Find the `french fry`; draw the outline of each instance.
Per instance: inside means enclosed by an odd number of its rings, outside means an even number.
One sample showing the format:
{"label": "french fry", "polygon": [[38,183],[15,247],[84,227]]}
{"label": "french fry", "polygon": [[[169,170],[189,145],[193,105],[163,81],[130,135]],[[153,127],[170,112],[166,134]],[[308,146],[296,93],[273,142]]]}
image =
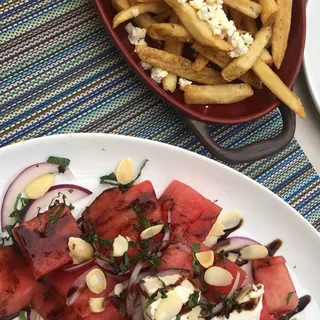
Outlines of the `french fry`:
{"label": "french fry", "polygon": [[224,3],[229,6],[229,7],[237,10],[247,16],[256,19],[260,14],[262,10],[262,6],[259,4],[253,1],[249,0],[224,0]]}
{"label": "french fry", "polygon": [[193,37],[197,41],[204,45],[209,46],[215,47],[221,50],[226,51],[233,50],[230,44],[223,40],[218,36],[213,34],[207,22],[200,20],[195,10],[192,6],[187,3],[183,4],[180,3],[176,0],[164,0],[175,12],[184,26],[190,33]]}
{"label": "french fry", "polygon": [[163,2],[163,0],[137,0],[138,3],[153,3],[158,2],[156,3]]}
{"label": "french fry", "polygon": [[272,56],[267,49],[264,49],[262,52],[262,54],[260,56],[261,59],[270,66],[273,65],[273,58]]}
{"label": "french fry", "polygon": [[254,40],[247,53],[232,61],[227,67],[223,69],[222,74],[223,78],[229,82],[233,81],[241,76],[251,69],[255,62],[260,56],[262,52],[269,40],[272,34],[272,28],[269,26],[263,26],[257,33]]}
{"label": "french fry", "polygon": [[208,64],[209,60],[201,54],[199,53],[196,58],[192,65],[192,69],[195,71],[199,71],[203,70],[206,66]]}
{"label": "french fry", "polygon": [[[140,15],[134,19],[133,20],[135,25],[139,26],[138,27],[147,29],[151,24],[155,23],[155,21],[151,15],[152,14],[146,13]],[[130,6],[134,6],[138,4],[137,0],[129,0]]]}
{"label": "french fry", "polygon": [[156,23],[152,16],[148,13],[143,13],[145,14],[140,15],[133,20],[134,22],[138,27],[147,29],[150,25]]}
{"label": "french fry", "polygon": [[168,23],[157,23],[149,26],[147,30],[148,35],[152,38],[156,40],[166,41],[167,40],[174,40],[180,42],[193,43],[194,41],[193,37],[192,36],[188,31],[187,29],[182,26],[178,24]]}
{"label": "french fry", "polygon": [[273,26],[272,49],[272,54],[276,68],[280,69],[287,49],[288,41],[290,30],[291,25],[292,7],[292,0],[278,0],[277,5],[278,3],[278,11],[276,19]]}
{"label": "french fry", "polygon": [[202,71],[196,72],[192,70],[192,62],[187,59],[177,55],[169,53],[165,51],[149,47],[148,46],[136,45],[135,51],[143,62],[148,63],[154,66],[162,69],[174,74],[192,81],[204,84],[218,84],[225,83],[225,80],[222,78],[221,73],[210,68],[206,67]]}
{"label": "french fry", "polygon": [[139,16],[140,15],[147,13],[152,13],[159,14],[163,12],[165,12],[169,10],[169,8],[166,4],[162,3],[142,3],[131,7],[116,14],[113,20],[113,28],[115,28],[120,24],[126,21]]}
{"label": "french fry", "polygon": [[229,7],[227,5],[223,4],[223,9],[226,15],[227,17],[229,12]]}
{"label": "french fry", "polygon": [[[229,57],[227,53],[216,49],[211,47],[202,46],[202,45],[196,42],[192,47],[192,48],[200,53],[218,66],[223,69],[230,63],[234,60],[233,59]],[[249,84],[253,87],[257,89],[261,89],[262,87],[262,83],[258,77],[251,71],[248,71],[248,72],[241,76],[239,79],[244,82]]]}
{"label": "french fry", "polygon": [[275,1],[276,0],[260,0],[260,5],[262,6],[261,19],[263,25],[267,25],[270,26],[274,24],[277,15],[278,9],[278,7]]}
{"label": "french fry", "polygon": [[231,84],[209,85],[202,86],[192,85],[186,85],[184,89],[184,99],[186,103],[190,105],[195,104],[229,104],[239,102],[244,100],[252,96],[254,92],[251,87],[247,84],[242,83],[240,84]]}
{"label": "french fry", "polygon": [[251,18],[247,16],[243,16],[242,21],[242,25],[243,29],[252,34],[256,34],[258,30],[257,25],[255,19]]}
{"label": "french fry", "polygon": [[231,17],[234,22],[237,29],[241,29],[243,14],[238,11],[232,8],[229,9],[230,15]]}
{"label": "french fry", "polygon": [[254,65],[252,69],[267,87],[286,105],[290,108],[304,120],[306,116],[305,111],[301,101],[298,96],[287,87],[282,81],[272,70],[261,58],[258,58]]}
{"label": "french fry", "polygon": [[[170,41],[165,41],[164,50],[167,52],[181,56],[183,51],[184,43],[175,41],[176,40],[168,40]],[[176,74],[170,73],[162,80],[162,86],[165,91],[169,91],[173,93],[176,89],[178,78]],[[177,23],[180,21],[175,13],[171,16],[169,23]]]}
{"label": "french fry", "polygon": [[129,0],[111,0],[111,3],[116,12],[118,12],[128,9],[130,6]]}
{"label": "french fry", "polygon": [[173,14],[173,10],[169,10],[169,11],[162,13],[153,17],[154,20],[158,23],[167,22],[172,15]]}

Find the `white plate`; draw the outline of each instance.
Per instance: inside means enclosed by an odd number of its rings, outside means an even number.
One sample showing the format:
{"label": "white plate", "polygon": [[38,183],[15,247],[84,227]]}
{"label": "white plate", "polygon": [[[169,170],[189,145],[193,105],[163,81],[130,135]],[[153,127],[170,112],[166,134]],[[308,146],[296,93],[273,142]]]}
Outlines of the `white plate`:
{"label": "white plate", "polygon": [[307,83],[311,93],[313,99],[316,105],[319,112],[320,112],[320,62],[319,58],[320,46],[319,36],[320,28],[320,21],[319,17],[320,7],[320,0],[307,0],[307,24],[306,45],[304,55],[304,67],[306,75]]}
{"label": "white plate", "polygon": [[151,179],[159,196],[172,179],[178,179],[188,184],[210,199],[218,199],[218,204],[227,210],[236,209],[241,211],[245,221],[243,229],[253,238],[265,244],[277,238],[282,239],[284,243],[279,253],[284,255],[287,260],[287,264],[293,276],[298,295],[301,296],[307,293],[312,294],[312,303],[300,314],[295,318],[309,320],[319,320],[320,310],[320,278],[319,274],[320,256],[320,237],[316,230],[294,210],[287,204],[271,192],[247,177],[228,167],[194,153],[164,144],[146,140],[129,137],[99,134],[77,134],[46,137],[28,141],[0,149],[0,191],[5,186],[6,182],[27,166],[39,162],[44,161],[51,155],[67,157],[71,159],[70,167],[76,178],[78,183],[92,189],[95,195],[103,189],[98,182],[98,177],[114,170],[119,160],[125,157],[131,157],[138,168],[146,157],[150,160],[143,172],[142,179]]}

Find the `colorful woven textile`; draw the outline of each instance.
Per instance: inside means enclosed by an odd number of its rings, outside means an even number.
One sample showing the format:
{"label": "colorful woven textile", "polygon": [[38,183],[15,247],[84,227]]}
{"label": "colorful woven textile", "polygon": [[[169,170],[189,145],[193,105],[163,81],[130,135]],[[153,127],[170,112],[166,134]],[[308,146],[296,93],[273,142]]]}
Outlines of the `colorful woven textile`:
{"label": "colorful woven textile", "polygon": [[[24,140],[45,135],[76,132],[108,132],[136,136],[160,141],[182,147],[206,156],[211,157],[181,121],[176,111],[156,97],[133,73],[128,67],[108,36],[90,0],[0,0],[0,147]],[[238,170],[258,181],[280,196],[297,210],[320,231],[320,179],[295,140],[288,147],[277,155],[250,165],[233,166]],[[276,111],[251,124],[228,127],[215,125],[211,127],[212,135],[223,145],[235,148],[253,141],[277,134],[281,128],[281,118]]]}

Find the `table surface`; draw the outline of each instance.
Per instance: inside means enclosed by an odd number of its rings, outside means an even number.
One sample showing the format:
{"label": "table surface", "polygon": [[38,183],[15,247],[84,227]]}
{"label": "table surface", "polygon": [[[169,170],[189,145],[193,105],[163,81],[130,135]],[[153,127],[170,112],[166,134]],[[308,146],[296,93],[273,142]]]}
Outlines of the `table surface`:
{"label": "table surface", "polygon": [[320,114],[317,109],[313,101],[311,96],[307,85],[305,73],[303,69],[302,69],[297,80],[294,90],[301,99],[305,107],[306,111],[307,119],[303,120],[297,117],[297,126],[295,136],[297,140],[307,156],[319,175],[320,175]]}

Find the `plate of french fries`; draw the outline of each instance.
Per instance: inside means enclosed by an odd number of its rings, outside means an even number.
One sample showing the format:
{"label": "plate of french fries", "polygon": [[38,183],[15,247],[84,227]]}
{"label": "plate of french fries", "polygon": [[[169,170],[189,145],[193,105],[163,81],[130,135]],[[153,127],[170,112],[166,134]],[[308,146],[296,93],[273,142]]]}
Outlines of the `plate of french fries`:
{"label": "plate of french fries", "polygon": [[94,0],[99,13],[111,36],[129,64],[148,85],[172,105],[194,119],[211,123],[235,124],[254,120],[270,112],[281,103],[285,105],[302,118],[306,118],[304,108],[298,96],[291,90],[300,69],[303,55],[305,39],[305,0],[299,0],[124,0]]}

